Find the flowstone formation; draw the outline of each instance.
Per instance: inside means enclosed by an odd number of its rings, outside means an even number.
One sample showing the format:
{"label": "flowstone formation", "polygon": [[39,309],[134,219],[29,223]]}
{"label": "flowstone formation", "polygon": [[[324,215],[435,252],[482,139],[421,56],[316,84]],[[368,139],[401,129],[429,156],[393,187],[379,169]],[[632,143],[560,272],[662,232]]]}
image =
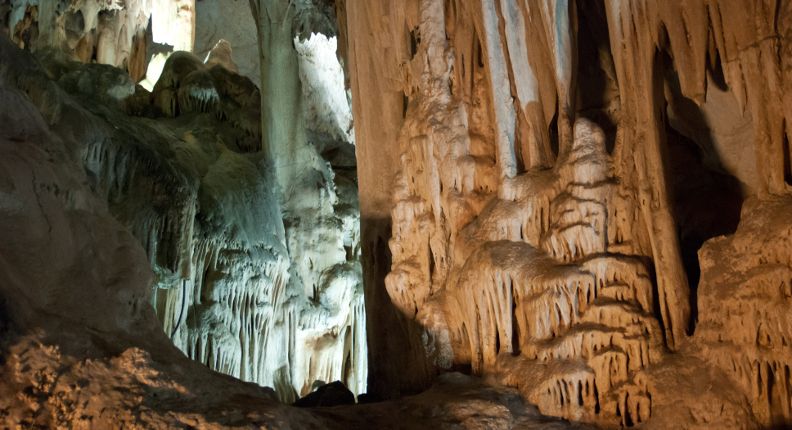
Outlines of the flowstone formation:
{"label": "flowstone formation", "polygon": [[[370,341],[371,357],[391,356],[406,344],[414,347],[397,358],[413,371],[409,382],[373,364],[383,393],[395,383],[403,393],[426,385],[442,369],[465,369],[517,388],[544,413],[609,426],[747,427],[787,423],[790,413],[785,301],[788,280],[783,221],[789,214],[790,180],[786,63],[792,11],[785,2],[675,1],[455,1],[408,0],[398,11],[386,2],[343,2],[355,103],[358,156],[360,171],[363,259],[373,264],[368,273],[388,272],[377,306],[394,309],[396,316],[370,323],[369,332],[401,333],[401,337]],[[382,37],[366,38],[380,16],[386,16]],[[359,96],[368,92],[382,93],[383,107],[377,107]],[[388,122],[367,122],[364,112],[374,110]],[[384,255],[380,245],[388,241],[390,253]]]}
{"label": "flowstone formation", "polygon": [[[148,96],[155,108],[170,117],[204,119],[212,117],[221,124],[218,130],[207,130],[232,150],[221,150],[215,165],[187,164],[186,169],[197,170],[202,178],[199,187],[181,186],[177,195],[189,196],[175,208],[177,215],[165,217],[163,231],[149,228],[152,219],[144,215],[131,229],[144,239],[160,280],[153,303],[174,343],[193,358],[219,371],[267,386],[274,386],[285,401],[310,392],[316,381],[342,380],[358,393],[363,392],[365,379],[365,318],[357,259],[357,221],[354,178],[342,177],[336,183],[329,162],[322,160],[326,174],[318,190],[315,182],[303,193],[304,219],[314,220],[301,230],[293,224],[284,229],[278,197],[272,193],[274,177],[260,149],[258,90],[250,81],[218,65],[207,67],[190,54],[176,53],[169,58],[150,97],[145,92],[127,100],[131,109],[144,112],[151,107],[145,103]],[[258,160],[256,169],[247,168],[233,157],[233,152],[253,153]],[[159,264],[156,248],[170,243],[175,249],[165,253],[176,260]],[[200,139],[201,126],[188,122],[190,139]],[[208,154],[191,154],[184,149],[188,163],[201,162]],[[132,213],[144,214],[149,211],[132,209]],[[169,226],[185,230],[168,231]],[[345,198],[340,202],[336,190]],[[313,215],[315,206],[322,212]],[[191,177],[187,171],[179,176]]]}
{"label": "flowstone formation", "polygon": [[704,357],[730,374],[750,397],[754,414],[766,425],[777,425],[789,422],[792,417],[792,352],[789,347],[792,336],[792,319],[789,308],[792,297],[792,201],[789,196],[745,203],[744,218],[734,236],[717,238],[708,242],[700,252],[702,267],[702,282],[699,292],[701,310],[696,336],[702,343]]}
{"label": "flowstone formation", "polygon": [[651,396],[642,371],[651,364],[658,362],[663,351],[662,331],[653,314],[654,302],[645,241],[632,230],[639,216],[628,191],[614,176],[612,163],[605,149],[604,134],[590,123],[581,119],[575,125],[573,147],[557,169],[533,171],[513,183],[507,199],[493,201],[475,221],[462,230],[458,244],[461,255],[469,255],[453,281],[437,299],[443,307],[443,315],[465,317],[448,319],[439,330],[447,330],[455,361],[470,362],[475,372],[503,371],[508,384],[518,386],[543,412],[576,420],[612,420],[627,424],[646,422],[651,415]]}

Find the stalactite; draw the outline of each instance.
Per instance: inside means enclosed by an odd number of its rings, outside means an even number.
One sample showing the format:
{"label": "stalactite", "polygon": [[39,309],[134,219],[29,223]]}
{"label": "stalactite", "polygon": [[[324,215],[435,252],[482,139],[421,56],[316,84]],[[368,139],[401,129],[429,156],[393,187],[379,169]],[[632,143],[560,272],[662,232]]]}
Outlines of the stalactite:
{"label": "stalactite", "polygon": [[[650,368],[663,365],[666,352],[683,349],[696,322],[686,270],[682,260],[670,182],[666,124],[672,109],[673,84],[663,73],[674,73],[684,98],[707,104],[707,85],[714,85],[716,60],[720,58],[728,90],[753,117],[759,164],[765,173],[759,195],[785,192],[778,179],[786,167],[779,166],[784,139],[783,116],[779,95],[763,96],[771,88],[782,88],[780,57],[769,50],[786,46],[774,36],[769,3],[742,5],[762,17],[744,27],[736,22],[735,6],[714,0],[693,4],[683,1],[594,2],[584,5],[561,1],[528,5],[513,1],[440,2],[414,1],[419,7],[417,32],[404,16],[391,17],[413,42],[401,76],[406,109],[398,141],[399,171],[393,178],[392,237],[389,241],[394,260],[385,284],[393,304],[408,318],[420,322],[427,333],[427,360],[441,367],[470,364],[474,372],[501,375],[547,413],[601,423],[637,425],[651,418],[657,387]],[[599,108],[613,124],[605,133],[585,120],[580,92],[589,76],[579,74],[579,56],[598,58],[608,97]],[[769,66],[768,79],[757,78],[759,63]],[[761,107],[749,105],[760,100],[771,100]],[[366,149],[367,137],[357,139]]]}
{"label": "stalactite", "polygon": [[[479,245],[465,263],[456,286],[449,286],[445,295],[453,304],[445,313],[450,333],[463,333],[459,324],[465,322],[470,344],[473,370],[484,373],[497,370],[500,354],[514,354],[541,363],[574,362],[586,377],[580,380],[578,374],[546,373],[533,383],[519,383],[528,397],[546,413],[561,415],[571,419],[606,420],[619,412],[645,421],[651,413],[647,386],[636,385],[641,371],[661,357],[662,334],[653,314],[652,282],[640,254],[611,254],[604,230],[608,224],[619,224],[607,219],[608,206],[618,192],[611,176],[610,160],[604,151],[604,137],[585,122],[579,122],[575,127],[576,139],[565,161],[553,176],[558,184],[547,188],[558,193],[554,199],[526,193],[524,199],[546,204],[539,212],[548,214],[548,221],[538,223],[539,230],[532,241],[515,236],[503,238],[495,229],[488,238],[485,233],[469,234]],[[577,405],[578,393],[570,387],[597,385],[598,396],[588,395]],[[569,199],[592,203],[569,206]],[[636,211],[629,205],[623,205],[620,211]],[[482,225],[473,223],[467,229],[475,230]],[[459,318],[453,309],[459,309],[464,318]],[[576,234],[564,236],[572,227]]]}
{"label": "stalactite", "polygon": [[[24,74],[13,68],[8,81],[31,87],[31,97],[43,106],[55,102],[62,108],[53,114],[52,122],[73,140],[74,159],[82,165],[94,193],[108,203],[111,212],[143,245],[156,278],[150,299],[165,332],[186,355],[218,371],[266,386],[275,387],[283,400],[290,401],[310,390],[314,381],[344,380],[357,394],[365,391],[367,364],[365,317],[358,260],[358,216],[353,182],[329,182],[333,192],[324,195],[325,211],[315,229],[323,228],[325,249],[317,249],[330,267],[317,267],[316,291],[310,298],[292,284],[295,275],[285,245],[287,240],[272,191],[272,180],[256,147],[240,147],[238,140],[249,134],[235,126],[235,119],[249,110],[257,111],[259,100],[253,84],[215,65],[210,69],[187,53],[172,55],[154,94],[161,94],[170,88],[178,122],[164,125],[155,106],[162,98],[135,95],[122,103],[109,91],[128,83],[101,67],[60,64],[57,59],[43,57],[44,64],[55,76],[50,78],[33,62]],[[135,118],[124,111],[145,112],[148,118]],[[305,368],[296,357],[305,357],[311,364]],[[254,117],[250,128],[258,131],[258,118]],[[80,120],[64,122],[62,115]],[[218,116],[212,109],[229,112]],[[80,85],[86,79],[94,85]],[[89,97],[93,103],[81,105]],[[51,82],[48,86],[32,82]],[[70,79],[80,74],[84,79]]]}
{"label": "stalactite", "polygon": [[131,0],[123,2],[106,2],[91,0],[70,1],[58,0],[45,1],[15,0],[11,2],[11,9],[7,25],[12,39],[21,47],[35,51],[56,48],[75,60],[85,63],[98,62],[127,70],[135,83],[145,78],[147,63],[147,30],[154,43],[172,46],[174,50],[191,50],[194,42],[194,16],[195,0],[179,0],[174,3],[170,0]]}

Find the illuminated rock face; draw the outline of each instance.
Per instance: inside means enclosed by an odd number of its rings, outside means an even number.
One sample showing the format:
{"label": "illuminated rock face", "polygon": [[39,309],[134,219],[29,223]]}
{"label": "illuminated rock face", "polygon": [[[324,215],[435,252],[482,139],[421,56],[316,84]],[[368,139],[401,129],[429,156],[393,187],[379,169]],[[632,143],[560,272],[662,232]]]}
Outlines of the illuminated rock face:
{"label": "illuminated rock face", "polygon": [[69,1],[61,0],[44,1],[32,0],[15,0],[11,2],[7,23],[9,35],[19,47],[35,50],[52,48],[65,53],[72,59],[87,63],[93,61],[126,69],[136,83],[145,76],[149,58],[147,51],[147,28],[153,43],[170,46],[171,50],[192,50],[195,30],[194,16],[195,0],[130,0],[121,2],[92,0]]}
{"label": "illuminated rock face", "polygon": [[[785,224],[769,214],[788,211],[788,206],[769,203],[788,195],[792,174],[787,132],[785,53],[792,10],[754,2],[616,1],[566,2],[469,1],[414,1],[407,1],[396,11],[386,2],[344,3],[356,121],[363,231],[388,242],[391,258],[369,272],[388,271],[382,290],[397,317],[371,322],[369,332],[400,332],[401,339],[371,339],[371,357],[392,356],[402,343],[422,350],[423,359],[405,353],[399,358],[413,371],[412,387],[424,386],[440,369],[463,368],[516,387],[544,413],[609,426],[648,424],[664,427],[679,419],[694,426],[752,426],[748,405],[762,424],[771,424],[790,419],[784,310],[787,260],[782,250]],[[380,250],[364,237],[363,258],[378,266]],[[373,363],[372,371],[394,384],[401,382],[397,375]],[[384,108],[362,98],[367,92],[381,94]],[[737,23],[746,10],[758,18],[750,23]],[[744,255],[748,264],[721,265]],[[374,111],[385,123],[368,120],[365,113]],[[718,387],[714,394],[695,386]],[[374,27],[382,33],[369,39]]]}
{"label": "illuminated rock face", "polygon": [[[193,170],[199,172],[200,184],[184,186],[188,196],[174,208],[177,213],[161,222],[143,215],[132,230],[145,244],[160,279],[153,302],[165,331],[186,354],[216,370],[277,389],[279,396],[288,401],[310,392],[315,383],[342,380],[356,393],[364,393],[366,376],[365,318],[358,260],[359,248],[357,201],[353,175],[335,175],[331,165],[313,149],[311,163],[321,166],[319,170],[305,169],[307,181],[292,190],[288,206],[281,206],[275,193],[274,175],[263,172],[271,168],[261,151],[259,92],[252,82],[218,65],[209,67],[188,53],[178,52],[169,57],[150,97],[155,110],[173,118],[210,118],[219,123],[220,139],[226,150],[193,153],[193,146],[203,147],[197,126],[186,139],[187,147],[179,150],[183,171],[176,175],[190,179]],[[329,150],[352,153],[353,147],[338,134],[315,143]],[[337,122],[318,118],[316,139],[322,139]],[[234,152],[249,153],[258,160],[254,169],[233,156]],[[163,265],[160,248],[170,243],[175,247],[164,254],[178,260]],[[320,101],[326,91],[319,89],[310,94]],[[202,159],[220,156],[218,160],[206,167]],[[305,65],[306,81],[314,70]],[[145,111],[146,105],[134,108]]]}
{"label": "illuminated rock face", "polygon": [[752,401],[753,412],[763,425],[773,425],[790,421],[792,417],[792,392],[790,339],[792,335],[792,317],[789,311],[792,289],[792,227],[790,223],[792,204],[789,195],[746,204],[743,214],[744,218],[734,236],[710,240],[701,251],[702,281],[699,292],[699,323],[696,335],[703,345],[703,356],[732,376]]}
{"label": "illuminated rock face", "polygon": [[[518,386],[543,412],[579,420],[622,420],[622,424],[646,422],[651,415],[651,396],[641,372],[661,358],[663,335],[653,314],[654,300],[646,256],[631,228],[638,215],[627,190],[613,175],[613,167],[604,145],[604,135],[589,122],[580,119],[575,126],[573,147],[557,169],[537,171],[512,184],[509,199],[492,201],[475,221],[462,230],[457,246],[463,249],[460,254],[469,256],[445,291],[434,295],[445,315],[445,322],[439,328],[455,361],[469,361],[475,373],[496,371],[500,355],[506,355],[501,367],[509,383]],[[518,360],[524,360],[519,371],[511,370]]]}

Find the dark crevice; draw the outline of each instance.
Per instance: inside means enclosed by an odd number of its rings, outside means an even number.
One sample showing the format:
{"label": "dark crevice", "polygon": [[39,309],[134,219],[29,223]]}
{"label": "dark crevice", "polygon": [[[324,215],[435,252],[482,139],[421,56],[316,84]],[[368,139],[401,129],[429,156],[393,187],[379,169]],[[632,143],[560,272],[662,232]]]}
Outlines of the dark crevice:
{"label": "dark crevice", "polygon": [[596,123],[605,133],[607,152],[612,153],[616,140],[617,122],[616,118],[619,108],[618,85],[615,79],[615,68],[610,51],[610,42],[604,2],[600,0],[577,2],[577,15],[579,20],[577,36],[577,85],[575,110],[577,117],[584,117]]}
{"label": "dark crevice", "polygon": [[485,67],[484,63],[482,46],[477,36],[475,39],[475,46],[476,56],[478,67],[483,69]]}
{"label": "dark crevice", "polygon": [[549,128],[549,135],[550,147],[555,157],[558,157],[559,151],[559,144],[558,121],[558,108],[556,107],[555,113],[550,123]]}
{"label": "dark crevice", "polygon": [[[666,104],[663,114],[665,144],[664,153],[670,200],[676,225],[681,257],[690,289],[691,318],[688,333],[693,334],[697,317],[697,290],[701,274],[698,252],[704,242],[714,237],[731,234],[736,231],[744,198],[740,181],[727,172],[721,163],[709,124],[700,107],[692,100],[682,95],[678,76],[671,58],[667,53],[661,51],[658,65],[662,67]],[[696,133],[690,130],[704,130]]]}
{"label": "dark crevice", "polygon": [[[663,342],[666,346],[668,343],[666,325],[666,321],[663,317],[660,300],[652,300],[652,312],[658,322],[659,328],[663,338]],[[650,279],[657,280],[657,274],[653,262],[647,260],[647,266]],[[660,297],[659,294],[659,290],[657,282],[652,282],[652,296],[656,298]]]}
{"label": "dark crevice", "polygon": [[[627,427],[633,427],[635,424],[630,413],[630,411],[627,406],[625,406],[625,410],[623,411],[624,415],[624,425]],[[629,393],[625,395],[624,405],[628,405],[629,397]]]}
{"label": "dark crevice", "polygon": [[470,363],[454,363],[448,370],[451,372],[458,372],[467,375],[473,375],[473,372],[472,367]]}
{"label": "dark crevice", "polygon": [[517,302],[516,300],[512,300],[512,308],[511,312],[512,320],[512,356],[519,356],[521,351],[520,346],[520,336],[519,325],[517,319],[517,314],[516,310]]}
{"label": "dark crevice", "polygon": [[786,184],[792,187],[792,148],[790,145],[788,134],[785,129],[783,136],[782,147],[783,155],[783,159],[784,179]]}
{"label": "dark crevice", "polygon": [[526,166],[530,161],[525,158],[529,157],[527,149],[524,148],[524,141],[528,139],[524,134],[527,128],[525,125],[525,120],[516,97],[514,99],[514,106],[517,113],[517,132],[515,135],[514,150],[515,156],[516,170],[517,174],[523,174],[526,170]]}
{"label": "dark crevice", "polygon": [[729,87],[726,81],[722,65],[720,54],[716,49],[714,57],[712,59],[710,53],[707,54],[707,59],[706,64],[708,65],[707,69],[709,73],[710,81],[713,84],[722,91],[728,91]]}
{"label": "dark crevice", "polygon": [[598,389],[596,383],[594,383],[593,386],[594,395],[595,401],[594,410],[595,414],[599,414],[600,412],[600,402]]}
{"label": "dark crevice", "polygon": [[417,53],[418,47],[420,45],[421,41],[419,30],[416,28],[409,32],[410,40],[410,58],[414,58]]}
{"label": "dark crevice", "polygon": [[428,255],[429,275],[429,279],[431,283],[433,276],[434,278],[435,266],[435,258],[431,246],[428,246]]}

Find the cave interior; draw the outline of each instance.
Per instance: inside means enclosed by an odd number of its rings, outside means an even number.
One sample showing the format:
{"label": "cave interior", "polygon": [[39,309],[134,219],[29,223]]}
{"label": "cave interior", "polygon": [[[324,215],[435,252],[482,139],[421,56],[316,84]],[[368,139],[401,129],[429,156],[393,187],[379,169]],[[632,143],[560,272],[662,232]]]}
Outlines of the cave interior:
{"label": "cave interior", "polygon": [[0,0],[0,428],[378,428],[519,429],[538,428],[759,429],[792,427],[792,128],[792,0]]}

